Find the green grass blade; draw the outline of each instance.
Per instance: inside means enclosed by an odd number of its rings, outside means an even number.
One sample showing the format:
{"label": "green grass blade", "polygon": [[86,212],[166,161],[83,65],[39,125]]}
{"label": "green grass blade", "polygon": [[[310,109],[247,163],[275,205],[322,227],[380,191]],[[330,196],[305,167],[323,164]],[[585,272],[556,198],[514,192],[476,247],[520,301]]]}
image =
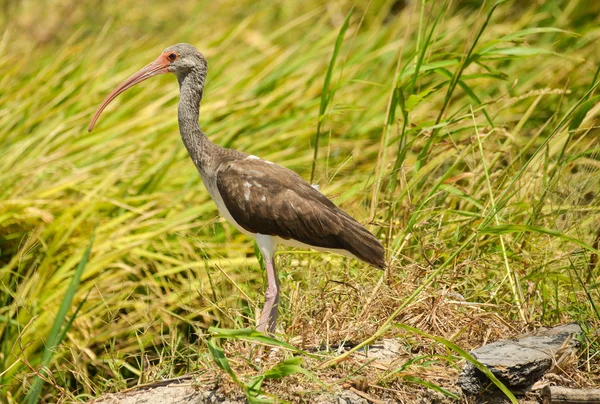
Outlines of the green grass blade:
{"label": "green grass blade", "polygon": [[[88,262],[95,236],[93,232],[89,243],[73,275],[57,313],[48,337],[44,351],[39,372],[45,376],[45,372],[44,368],[49,364],[67,330],[62,330],[66,320],[67,313],[70,308],[81,279],[84,270]],[[43,378],[36,374],[31,388],[26,397],[27,404],[37,404],[43,385]],[[68,326],[72,323],[74,316],[65,324]],[[80,305],[77,310],[79,312]]]}
{"label": "green grass blade", "polygon": [[213,338],[232,339],[237,339],[257,342],[271,346],[276,346],[298,353],[309,356],[318,357],[318,355],[313,355],[303,351],[286,342],[268,336],[253,329],[226,329],[211,327],[207,330],[211,334]]}
{"label": "green grass blade", "polygon": [[351,8],[346,17],[341,27],[336,40],[333,53],[330,61],[324,81],[323,88],[321,94],[321,100],[319,110],[319,115],[315,137],[315,141],[310,180],[311,185],[314,179],[319,148],[319,142],[321,134],[321,127],[327,107],[332,99],[334,90],[330,90],[330,84],[333,73],[334,67],[343,43],[345,35],[349,25],[351,15],[352,15],[354,8]]}
{"label": "green grass blade", "polygon": [[264,374],[265,378],[276,379],[280,379],[293,374],[297,373],[301,373],[307,375],[312,376],[310,372],[309,372],[301,366],[303,361],[301,357],[292,357],[281,362],[277,364],[270,369]]}
{"label": "green grass blade", "polygon": [[531,56],[547,54],[554,54],[554,52],[546,49],[538,48],[512,47],[505,47],[507,48],[491,49],[481,56],[492,56],[496,55],[507,56]]}
{"label": "green grass blade", "polygon": [[217,366],[227,373],[237,384],[243,384],[235,373],[230,366],[227,358],[225,354],[223,349],[218,346],[213,338],[211,338],[207,341],[207,345],[211,357]]}
{"label": "green grass blade", "polygon": [[570,123],[569,124],[569,130],[574,130],[578,129],[580,125],[586,116],[589,111],[597,104],[598,100],[600,100],[600,96],[595,96],[590,99],[584,102],[574,113]]}
{"label": "green grass blade", "polygon": [[[416,86],[417,80],[419,76],[421,66],[425,58],[427,50],[432,46],[433,46],[432,37],[440,21],[440,20],[447,10],[447,6],[448,2],[445,0],[436,15],[434,22],[432,23],[426,38],[423,42],[422,47],[418,40],[417,46],[420,47],[419,52],[415,66],[413,75],[409,89],[409,94],[414,94],[416,90]],[[419,26],[421,26],[422,22],[422,18],[423,12],[425,8],[425,1],[421,1],[421,16]],[[419,33],[422,31],[419,29]]]}
{"label": "green grass blade", "polygon": [[429,389],[436,391],[442,394],[447,397],[451,398],[455,400],[459,400],[460,396],[452,392],[445,389],[438,385],[428,381],[415,376],[409,375],[402,376],[402,380],[412,383],[418,384]]}
{"label": "green grass blade", "polygon": [[436,341],[465,359],[472,364],[492,381],[506,396],[513,404],[518,404],[517,400],[509,389],[484,365],[467,352],[454,343],[443,338],[429,334],[416,328],[402,324],[395,324],[396,327],[422,336]]}
{"label": "green grass blade", "polygon": [[[449,104],[455,89],[459,82],[464,71],[473,61],[471,57],[477,45],[479,40],[491,21],[492,16],[497,7],[509,0],[498,0],[492,6],[469,48],[463,56],[462,60],[448,86],[443,103],[436,119],[436,124],[440,123],[444,115]],[[428,154],[431,147],[436,140],[438,131],[437,130],[432,132],[431,136],[419,154],[418,160],[415,166],[415,171],[418,171],[423,164],[425,159]]]}
{"label": "green grass blade", "polygon": [[526,225],[505,224],[507,225],[488,226],[482,228],[478,231],[482,234],[488,234],[499,235],[512,233],[531,232],[553,236],[558,238],[575,244],[593,253],[600,254],[600,250],[581,240],[566,235],[559,231],[537,226]]}
{"label": "green grass blade", "polygon": [[496,213],[501,211],[520,188],[514,186],[517,181],[526,173],[529,166],[535,159],[547,146],[551,141],[570,120],[575,112],[588,98],[600,84],[600,81],[593,83],[593,85],[580,100],[568,110],[557,124],[553,130],[542,142],[529,158],[521,167],[517,173],[513,176],[498,199],[495,210],[481,223],[481,228],[486,227],[493,218]]}

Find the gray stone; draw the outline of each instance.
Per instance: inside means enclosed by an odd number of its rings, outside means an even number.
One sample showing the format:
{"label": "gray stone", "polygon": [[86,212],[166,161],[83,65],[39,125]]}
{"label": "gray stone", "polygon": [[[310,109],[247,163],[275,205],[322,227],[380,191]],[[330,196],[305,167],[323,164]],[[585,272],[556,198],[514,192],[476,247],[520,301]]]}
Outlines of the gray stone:
{"label": "gray stone", "polygon": [[226,398],[214,391],[199,391],[190,386],[170,385],[122,393],[110,394],[92,402],[95,404],[189,404],[237,404],[245,403],[246,399],[232,399]]}
{"label": "gray stone", "polygon": [[320,396],[315,399],[314,404],[369,404],[369,402],[355,393],[348,390],[344,390],[336,393],[332,393],[324,394]]}
{"label": "gray stone", "polygon": [[193,377],[189,376],[184,376],[177,379],[172,379],[160,381],[119,393],[107,394],[91,402],[90,404],[200,404],[239,404],[246,403],[245,397],[240,394],[235,397],[225,397],[222,393],[215,389],[202,390],[192,385]]}
{"label": "gray stone", "polygon": [[397,339],[392,338],[390,339],[384,339],[357,351],[357,354],[365,356],[367,358],[376,359],[382,362],[391,362],[397,359],[400,354],[401,350],[401,342]]}
{"label": "gray stone", "polygon": [[[188,383],[182,384],[177,382],[168,384],[158,382],[157,384],[125,392],[110,394],[105,395],[89,403],[92,404],[238,404],[247,403],[245,396],[239,394],[235,397],[227,397],[217,390],[201,390],[194,387]],[[339,391],[321,394],[312,401],[316,404],[369,404],[367,400],[353,392],[348,390]]]}
{"label": "gray stone", "polygon": [[[534,333],[526,335],[516,340],[504,340],[488,344],[470,352],[474,357],[483,364],[502,382],[510,389],[523,390],[532,385],[551,369],[555,357],[565,349],[573,350],[576,346],[577,340],[569,338],[579,335],[582,331],[578,324],[569,324],[548,329],[539,329]],[[467,363],[463,369],[458,381],[461,388],[466,394],[473,395],[479,394],[491,384],[487,377],[470,363]],[[569,343],[565,347],[565,343],[570,339]]]}

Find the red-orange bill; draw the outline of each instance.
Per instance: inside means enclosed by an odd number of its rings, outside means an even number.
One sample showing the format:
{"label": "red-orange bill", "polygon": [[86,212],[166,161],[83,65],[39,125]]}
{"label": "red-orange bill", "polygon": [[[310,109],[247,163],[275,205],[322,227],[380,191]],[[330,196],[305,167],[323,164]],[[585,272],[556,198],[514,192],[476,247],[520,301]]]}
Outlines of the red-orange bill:
{"label": "red-orange bill", "polygon": [[90,132],[92,131],[100,115],[109,103],[120,94],[128,89],[145,80],[156,75],[161,74],[168,73],[169,64],[167,59],[162,55],[151,63],[144,67],[117,86],[104,100],[98,109],[89,125],[88,130]]}

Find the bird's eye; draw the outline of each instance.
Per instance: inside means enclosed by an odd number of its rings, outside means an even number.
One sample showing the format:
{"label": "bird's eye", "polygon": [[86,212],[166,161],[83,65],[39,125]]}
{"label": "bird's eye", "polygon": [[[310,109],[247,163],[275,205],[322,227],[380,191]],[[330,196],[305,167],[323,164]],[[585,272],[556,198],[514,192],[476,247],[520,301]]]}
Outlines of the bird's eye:
{"label": "bird's eye", "polygon": [[177,59],[177,54],[175,53],[171,53],[167,56],[169,60],[169,61],[173,62],[174,61]]}

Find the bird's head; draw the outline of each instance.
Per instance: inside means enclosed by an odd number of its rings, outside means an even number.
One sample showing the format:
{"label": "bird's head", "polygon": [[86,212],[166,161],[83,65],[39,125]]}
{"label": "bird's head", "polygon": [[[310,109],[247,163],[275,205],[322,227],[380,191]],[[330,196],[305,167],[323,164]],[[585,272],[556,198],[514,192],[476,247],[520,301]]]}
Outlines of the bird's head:
{"label": "bird's head", "polygon": [[205,58],[194,46],[184,43],[180,43],[169,47],[164,50],[158,58],[128,78],[116,87],[105,99],[100,106],[93,118],[87,130],[92,131],[100,115],[107,105],[121,93],[141,82],[149,78],[160,74],[169,73],[174,73],[178,78],[180,82],[191,72],[195,70],[204,76],[207,70],[207,62]]}
{"label": "bird's head", "polygon": [[179,77],[184,77],[193,70],[199,70],[205,73],[207,69],[207,62],[204,56],[192,45],[184,43],[180,43],[166,48],[156,61],[162,60],[167,67],[168,71],[173,73]]}

